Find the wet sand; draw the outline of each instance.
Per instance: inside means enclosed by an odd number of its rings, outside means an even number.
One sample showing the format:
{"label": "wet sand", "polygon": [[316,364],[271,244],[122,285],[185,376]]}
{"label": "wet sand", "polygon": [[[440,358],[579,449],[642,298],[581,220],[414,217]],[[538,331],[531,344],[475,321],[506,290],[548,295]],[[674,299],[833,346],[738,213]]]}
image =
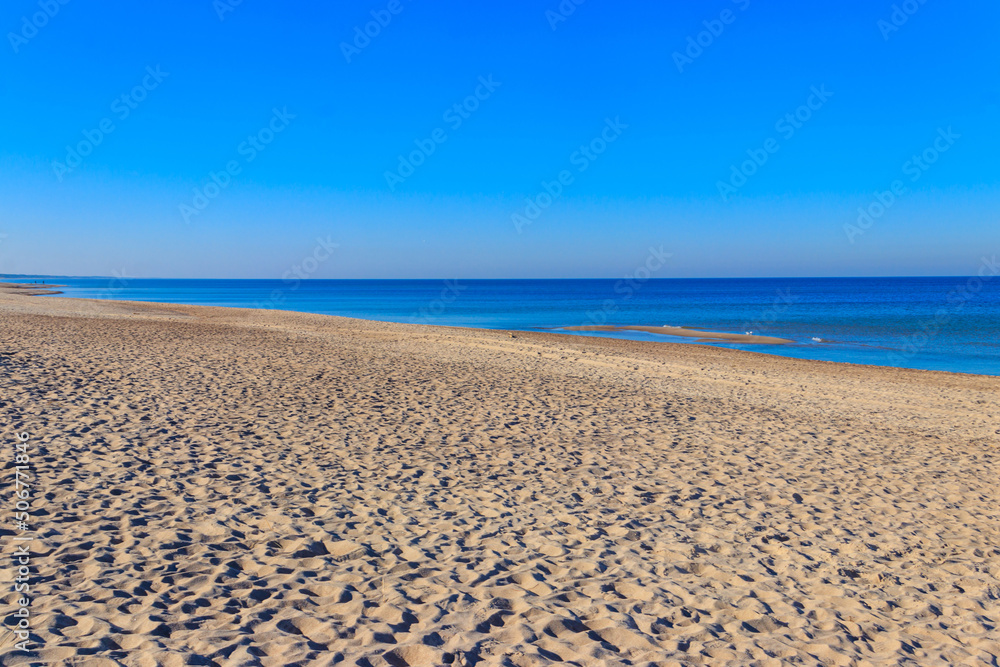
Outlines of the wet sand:
{"label": "wet sand", "polygon": [[[381,323],[295,313],[83,300],[0,293],[0,411],[8,453],[14,432],[29,432],[39,501],[34,508],[32,630],[41,647],[29,656],[13,652],[10,632],[0,643],[1,664],[162,665],[573,665],[772,665],[995,664],[1000,657],[1000,378],[798,360],[701,346]],[[15,604],[9,561],[0,570],[8,610]],[[2,528],[9,551],[13,529]]]}
{"label": "wet sand", "polygon": [[63,293],[57,288],[64,287],[61,285],[29,284],[30,283],[0,283],[0,293],[17,294],[28,296],[57,295]]}
{"label": "wet sand", "polygon": [[581,325],[577,326],[564,327],[563,330],[572,331],[601,331],[605,332],[624,331],[635,331],[686,338],[695,338],[699,342],[729,342],[749,344],[781,345],[795,343],[791,340],[775,337],[761,335],[703,331],[691,328],[665,325],[661,326],[637,325]]}

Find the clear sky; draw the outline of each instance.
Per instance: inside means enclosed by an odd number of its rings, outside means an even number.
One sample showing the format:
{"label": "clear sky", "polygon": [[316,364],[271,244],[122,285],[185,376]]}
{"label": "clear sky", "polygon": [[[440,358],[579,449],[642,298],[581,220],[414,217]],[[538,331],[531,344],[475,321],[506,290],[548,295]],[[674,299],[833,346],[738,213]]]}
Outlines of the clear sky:
{"label": "clear sky", "polygon": [[1000,6],[994,0],[846,0],[834,3],[750,0],[675,2],[588,0],[345,0],[341,2],[7,0],[0,11],[0,273],[158,277],[278,277],[323,243],[339,245],[311,276],[318,278],[620,277],[659,247],[673,255],[656,277],[970,274],[1000,247]]}

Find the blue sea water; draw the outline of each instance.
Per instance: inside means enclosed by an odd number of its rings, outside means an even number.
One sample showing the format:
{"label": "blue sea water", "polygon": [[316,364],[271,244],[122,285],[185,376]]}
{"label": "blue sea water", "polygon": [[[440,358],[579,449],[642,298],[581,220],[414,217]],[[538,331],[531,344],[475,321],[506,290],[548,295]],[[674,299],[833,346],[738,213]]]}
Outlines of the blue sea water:
{"label": "blue sea water", "polygon": [[[388,321],[547,332],[568,326],[596,324],[685,326],[709,331],[764,334],[794,340],[793,345],[750,345],[718,342],[711,345],[794,357],[865,364],[996,375],[1000,375],[1000,276],[986,277],[708,279],[657,279],[629,283],[623,280],[204,280],[0,276],[0,281],[60,283],[66,296],[87,298],[279,309]],[[639,332],[606,333],[588,332],[571,334],[688,343],[692,340]]]}

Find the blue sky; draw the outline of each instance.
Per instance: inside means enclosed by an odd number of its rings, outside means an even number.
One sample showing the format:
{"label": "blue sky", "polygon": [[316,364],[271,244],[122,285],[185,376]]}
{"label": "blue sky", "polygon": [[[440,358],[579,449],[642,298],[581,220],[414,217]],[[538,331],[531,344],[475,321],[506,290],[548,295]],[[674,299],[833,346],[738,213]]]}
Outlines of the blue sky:
{"label": "blue sky", "polygon": [[[0,11],[0,96],[0,273],[158,277],[278,277],[325,239],[340,246],[312,278],[617,277],[636,266],[654,245],[674,254],[658,277],[969,274],[1000,245],[1000,41],[995,38],[1000,6],[986,0],[810,3],[716,0],[700,3],[393,0],[265,3],[258,0],[187,0],[177,3],[9,0]],[[859,228],[859,206],[870,214]]]}

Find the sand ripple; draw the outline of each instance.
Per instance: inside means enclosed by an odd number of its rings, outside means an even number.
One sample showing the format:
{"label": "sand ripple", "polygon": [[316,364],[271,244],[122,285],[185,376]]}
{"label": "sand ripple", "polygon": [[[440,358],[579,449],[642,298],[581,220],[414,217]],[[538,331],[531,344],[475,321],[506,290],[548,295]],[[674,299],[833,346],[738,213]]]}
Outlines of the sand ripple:
{"label": "sand ripple", "polygon": [[[7,651],[1,664],[152,665],[575,665],[996,664],[1000,657],[1000,464],[997,429],[1000,382],[993,378],[843,366],[698,347],[392,325],[310,316],[168,306],[98,305],[61,299],[0,298],[0,383],[5,432],[26,429],[37,435],[36,468],[46,497],[34,520],[40,528],[36,636],[44,646],[31,658]],[[0,571],[9,592],[10,567]]]}

